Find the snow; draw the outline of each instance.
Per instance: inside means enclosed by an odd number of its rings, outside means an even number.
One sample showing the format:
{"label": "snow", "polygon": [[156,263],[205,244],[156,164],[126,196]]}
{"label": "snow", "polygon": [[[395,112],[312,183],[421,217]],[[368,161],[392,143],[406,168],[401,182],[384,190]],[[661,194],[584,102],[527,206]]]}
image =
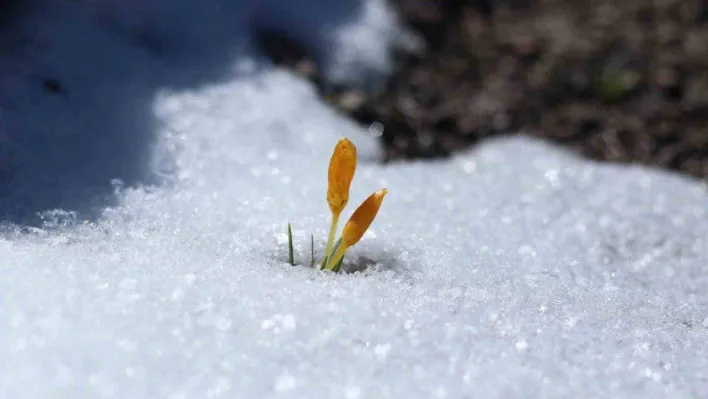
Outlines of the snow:
{"label": "snow", "polygon": [[[708,387],[708,267],[708,191],[697,181],[643,167],[595,164],[543,143],[519,137],[494,140],[447,160],[380,164],[377,140],[326,106],[308,83],[267,63],[252,45],[244,24],[233,26],[214,2],[180,4],[154,37],[167,37],[193,50],[154,53],[124,37],[140,19],[129,12],[136,2],[107,2],[97,9],[55,5],[27,19],[37,51],[5,47],[0,70],[0,137],[9,167],[0,199],[4,226],[0,241],[0,391],[7,397],[125,398],[308,397],[376,398],[559,397],[701,397]],[[314,233],[316,252],[321,253],[327,233],[326,168],[334,144],[341,135],[353,139],[361,155],[347,214],[372,191],[385,186],[390,191],[369,233],[347,254],[346,268],[367,270],[352,274],[332,274],[286,264],[286,222],[292,222],[297,260],[309,262],[309,236]],[[321,26],[303,10],[287,19],[283,2],[253,11],[254,21],[293,21],[287,33],[309,38],[338,77],[373,76],[386,71],[381,56],[398,40],[395,33],[374,42],[366,38],[391,29],[377,1],[341,11]],[[65,95],[42,93],[35,82],[46,73],[55,74],[66,87]],[[150,33],[167,2],[157,2],[139,25]],[[254,3],[233,2],[234,21],[247,21],[245,10]],[[188,15],[208,17],[221,16],[203,32]],[[321,42],[343,36],[344,56]],[[27,215],[57,207],[70,210],[45,212],[43,226]],[[323,13],[329,1],[303,3]],[[76,35],[88,37],[77,49]]]}

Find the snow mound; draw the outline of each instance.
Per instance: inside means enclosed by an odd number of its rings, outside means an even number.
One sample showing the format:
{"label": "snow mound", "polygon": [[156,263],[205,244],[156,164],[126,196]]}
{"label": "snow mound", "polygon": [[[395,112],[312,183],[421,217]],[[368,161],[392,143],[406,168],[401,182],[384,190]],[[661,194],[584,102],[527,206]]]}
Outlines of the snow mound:
{"label": "snow mound", "polygon": [[[94,218],[93,207],[112,204],[113,192],[110,181],[118,178],[127,186],[159,183],[175,171],[172,158],[159,156],[163,136],[158,133],[163,122],[153,114],[153,104],[164,90],[200,89],[241,76],[257,77],[262,71],[273,67],[254,46],[254,32],[260,29],[277,29],[303,42],[320,58],[325,74],[332,83],[370,86],[381,80],[391,67],[390,52],[402,44],[406,34],[395,19],[392,11],[382,0],[300,0],[295,7],[287,0],[177,1],[110,0],[97,2],[34,0],[26,3],[0,32],[0,184],[0,220],[24,224],[37,224],[35,213],[45,209],[62,208],[80,211],[81,217]],[[234,108],[229,111],[237,117],[240,111]]]}

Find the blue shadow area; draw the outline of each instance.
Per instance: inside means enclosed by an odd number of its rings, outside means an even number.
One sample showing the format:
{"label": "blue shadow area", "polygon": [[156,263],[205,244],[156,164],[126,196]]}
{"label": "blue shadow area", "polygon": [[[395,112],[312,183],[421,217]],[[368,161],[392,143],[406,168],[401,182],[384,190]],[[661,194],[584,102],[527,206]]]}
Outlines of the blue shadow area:
{"label": "blue shadow area", "polygon": [[[331,42],[329,34],[332,28],[358,15],[363,0],[305,0],[296,3],[288,0],[189,1],[185,0],[133,0],[96,2],[74,1],[29,0],[9,14],[0,28],[0,224],[38,225],[43,222],[39,215],[42,211],[62,209],[75,212],[80,219],[94,219],[102,209],[115,203],[114,187],[111,182],[117,179],[125,186],[165,183],[154,163],[153,152],[160,126],[151,109],[156,93],[163,89],[187,89],[215,83],[234,75],[233,62],[240,57],[254,57],[254,42],[248,33],[257,28],[279,30],[301,42],[320,58]],[[256,57],[257,69],[269,65],[267,60]]]}

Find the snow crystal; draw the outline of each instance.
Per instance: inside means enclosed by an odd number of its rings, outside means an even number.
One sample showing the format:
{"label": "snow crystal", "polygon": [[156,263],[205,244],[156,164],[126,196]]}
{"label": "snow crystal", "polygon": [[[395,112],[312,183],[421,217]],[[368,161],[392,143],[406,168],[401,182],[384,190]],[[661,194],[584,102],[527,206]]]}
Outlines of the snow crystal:
{"label": "snow crystal", "polygon": [[[708,388],[703,372],[708,366],[708,191],[699,182],[649,168],[590,163],[538,141],[517,137],[491,141],[448,160],[376,163],[380,150],[366,128],[348,122],[318,99],[311,86],[286,72],[273,68],[247,47],[221,68],[198,72],[185,54],[174,54],[170,39],[209,44],[224,50],[240,42],[209,43],[216,35],[244,36],[236,27],[217,24],[200,33],[196,27],[217,3],[194,5],[195,21],[170,9],[174,20],[157,30],[144,15],[141,40],[126,43],[120,16],[132,3],[109,2],[98,23],[72,8],[46,12],[55,46],[41,56],[11,53],[0,69],[2,121],[28,137],[56,126],[59,154],[31,139],[16,146],[14,195],[49,194],[8,210],[9,199],[1,202],[4,220],[18,222],[17,214],[50,205],[78,211],[45,213],[49,225],[4,226],[0,241],[0,388],[7,397],[37,398],[361,397],[391,398],[410,397],[700,397]],[[339,136],[349,136],[358,146],[360,158],[347,213],[373,191],[385,185],[390,190],[369,236],[348,253],[344,268],[364,271],[352,274],[332,274],[288,265],[284,234],[291,221],[298,263],[310,263],[310,233],[314,234],[316,254],[321,255],[329,221],[325,198],[327,159]],[[57,72],[67,82],[66,101],[37,91],[10,66]],[[366,64],[361,43],[378,46],[376,25],[356,24],[356,11],[344,25],[358,47],[349,55]],[[81,199],[112,178],[122,179],[109,190],[116,202],[89,219]],[[117,56],[98,61],[65,51],[77,35],[92,35],[91,51]],[[40,190],[47,183],[59,184],[56,192]],[[85,70],[77,60],[90,60]]]}
{"label": "snow crystal", "polygon": [[286,373],[280,375],[277,379],[275,383],[275,392],[281,393],[289,391],[295,388],[297,381],[293,376],[286,372]]}

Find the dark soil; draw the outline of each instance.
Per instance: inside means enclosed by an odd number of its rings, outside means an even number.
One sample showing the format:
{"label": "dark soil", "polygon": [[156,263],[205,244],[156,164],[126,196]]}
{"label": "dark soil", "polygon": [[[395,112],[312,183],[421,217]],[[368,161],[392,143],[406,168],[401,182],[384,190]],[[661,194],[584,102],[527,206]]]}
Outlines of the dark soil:
{"label": "dark soil", "polygon": [[[329,101],[363,124],[382,123],[387,159],[445,156],[489,136],[519,132],[559,143],[593,159],[649,164],[708,179],[708,0],[639,0],[635,1],[577,0],[395,0],[400,15],[427,43],[425,54],[399,56],[395,75],[384,93],[370,94],[347,89],[325,94]],[[317,81],[317,69],[305,56],[272,37],[265,37],[264,42],[277,61],[291,66]]]}

